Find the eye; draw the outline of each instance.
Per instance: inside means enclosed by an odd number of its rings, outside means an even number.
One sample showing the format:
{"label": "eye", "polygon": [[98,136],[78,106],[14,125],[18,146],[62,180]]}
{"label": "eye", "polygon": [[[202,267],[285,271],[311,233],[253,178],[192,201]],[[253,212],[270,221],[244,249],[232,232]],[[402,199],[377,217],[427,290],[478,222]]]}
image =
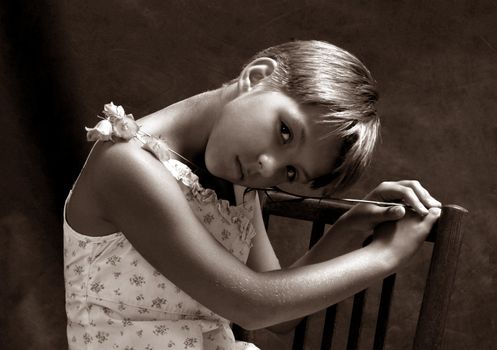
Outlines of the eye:
{"label": "eye", "polygon": [[290,128],[283,122],[281,122],[280,129],[280,134],[284,144],[285,144],[291,141],[292,137],[292,134]]}
{"label": "eye", "polygon": [[295,180],[297,173],[296,169],[292,166],[288,166],[286,167],[287,175],[287,179],[290,181],[288,182],[293,182]]}

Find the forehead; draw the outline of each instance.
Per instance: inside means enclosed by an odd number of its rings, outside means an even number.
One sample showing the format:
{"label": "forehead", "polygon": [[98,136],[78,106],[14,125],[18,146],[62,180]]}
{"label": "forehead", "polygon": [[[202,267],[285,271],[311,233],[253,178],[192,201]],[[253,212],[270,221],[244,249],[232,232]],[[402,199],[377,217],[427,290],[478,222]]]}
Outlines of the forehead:
{"label": "forehead", "polygon": [[323,117],[324,111],[323,107],[303,105],[298,105],[295,117],[300,120],[302,128],[302,139],[299,145],[298,160],[299,164],[307,173],[309,181],[327,174],[331,173],[334,169],[335,164],[340,152],[342,141],[336,132],[336,126],[329,122],[324,121]]}
{"label": "forehead", "polygon": [[324,116],[329,112],[325,107],[316,105],[299,103],[298,100],[280,91],[269,90],[269,91],[264,88],[254,92],[255,96],[260,97],[266,100],[260,106],[268,107],[265,103],[269,103],[272,108],[281,109],[290,114],[290,116],[297,118],[309,129],[310,136],[317,139],[326,139],[334,132],[335,128]]}
{"label": "forehead", "polygon": [[324,117],[326,111],[325,107],[306,104],[300,104],[295,98],[291,97],[280,91],[267,91],[262,90],[262,96],[271,100],[270,104],[291,121],[291,127],[298,144],[294,159],[296,165],[306,173],[308,181],[330,173],[334,170],[335,162],[339,155],[342,142],[341,138],[336,134],[336,126]]}
{"label": "forehead", "polygon": [[283,190],[297,195],[315,197],[323,197],[323,188],[315,189],[311,187],[312,181],[322,176],[329,174],[334,170],[341,146],[341,141],[334,133],[323,138],[324,130],[317,128],[312,128],[304,145],[300,147],[300,150],[293,160],[294,164],[300,169],[307,173],[307,178],[304,182],[303,179],[290,183],[284,183],[277,186]]}

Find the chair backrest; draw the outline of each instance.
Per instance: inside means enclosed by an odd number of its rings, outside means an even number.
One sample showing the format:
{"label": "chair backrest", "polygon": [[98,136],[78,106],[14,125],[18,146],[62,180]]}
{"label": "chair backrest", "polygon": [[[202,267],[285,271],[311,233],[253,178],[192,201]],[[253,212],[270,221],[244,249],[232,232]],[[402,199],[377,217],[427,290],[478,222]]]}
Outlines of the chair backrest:
{"label": "chair backrest", "polygon": [[[430,349],[440,349],[444,333],[445,323],[459,255],[463,232],[461,228],[463,216],[468,212],[464,208],[454,205],[447,205],[442,208],[441,217],[428,236],[427,240],[433,247],[430,265],[413,342],[413,350]],[[269,192],[269,196],[263,196],[262,203],[264,221],[268,228],[270,216],[274,215],[303,220],[312,221],[312,230],[310,238],[309,247],[316,243],[324,233],[326,224],[333,224],[351,205],[331,200],[304,199],[277,192]],[[383,349],[388,323],[393,291],[395,284],[396,274],[384,278],[379,304],[373,346],[374,350]],[[364,305],[367,290],[363,290],[354,296],[347,342],[347,350],[353,350],[358,348],[358,341],[361,330]],[[327,350],[331,349],[335,326],[337,308],[334,304],[326,310],[321,346],[321,350]],[[308,319],[304,318],[296,328],[293,344],[293,349],[303,349]]]}

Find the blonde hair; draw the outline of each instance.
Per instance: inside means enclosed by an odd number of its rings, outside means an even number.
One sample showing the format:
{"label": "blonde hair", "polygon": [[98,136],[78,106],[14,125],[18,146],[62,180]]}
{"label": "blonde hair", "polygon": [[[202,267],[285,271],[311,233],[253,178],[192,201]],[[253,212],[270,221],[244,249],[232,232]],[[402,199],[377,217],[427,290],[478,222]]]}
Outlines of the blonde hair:
{"label": "blonde hair", "polygon": [[358,179],[370,162],[379,134],[380,123],[375,104],[378,99],[376,83],[368,69],[355,56],[336,46],[322,41],[292,41],[265,49],[251,58],[249,62],[260,57],[270,57],[278,63],[266,82],[269,88],[283,92],[301,104],[321,107],[324,111],[316,122],[321,123],[327,132],[323,137],[333,134],[338,135],[343,141],[339,156],[332,172],[313,180],[311,184],[313,188],[326,187],[326,192],[334,192],[348,187]]}

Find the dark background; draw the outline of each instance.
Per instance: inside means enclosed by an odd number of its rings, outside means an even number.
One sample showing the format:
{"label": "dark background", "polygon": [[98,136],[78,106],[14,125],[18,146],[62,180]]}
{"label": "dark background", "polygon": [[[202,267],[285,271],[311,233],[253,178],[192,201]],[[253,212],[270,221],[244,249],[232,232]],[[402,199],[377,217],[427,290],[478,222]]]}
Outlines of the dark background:
{"label": "dark background", "polygon": [[[497,328],[496,257],[497,159],[497,4],[493,1],[349,1],[345,2],[273,0],[259,1],[142,1],[138,0],[80,1],[26,1],[4,0],[0,5],[0,154],[1,164],[0,187],[0,348],[5,349],[62,349],[66,347],[62,257],[62,208],[64,199],[83,163],[90,146],[85,140],[84,126],[93,126],[104,104],[112,100],[139,118],[178,100],[218,86],[236,76],[245,60],[259,49],[293,39],[320,39],[332,42],[356,54],[371,70],[378,81],[381,93],[382,141],[370,170],[349,195],[362,196],[382,180],[419,179],[440,201],[460,204],[470,210],[447,323],[444,350],[495,348]],[[408,286],[396,303],[399,316],[393,319],[388,349],[406,348],[406,333],[418,305],[407,297],[421,287],[425,269],[416,267],[426,254],[402,271]],[[284,232],[271,233],[283,263],[288,264],[301,247],[283,222]],[[273,350],[280,345],[263,345],[275,340],[261,332],[260,345]]]}

